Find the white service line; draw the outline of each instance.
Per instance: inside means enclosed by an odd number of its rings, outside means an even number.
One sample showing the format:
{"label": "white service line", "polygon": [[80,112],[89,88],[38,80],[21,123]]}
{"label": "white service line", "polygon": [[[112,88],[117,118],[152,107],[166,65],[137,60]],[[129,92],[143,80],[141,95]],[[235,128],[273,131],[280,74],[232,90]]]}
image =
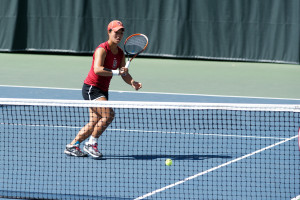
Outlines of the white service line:
{"label": "white service line", "polygon": [[[118,129],[108,128],[107,131],[118,131],[129,132],[148,133],[153,133],[172,134],[179,134],[205,136],[224,137],[228,137],[245,138],[264,139],[284,140],[288,138],[274,137],[267,137],[255,136],[239,135],[235,135],[229,134],[231,135],[223,134],[216,134],[196,133],[179,132],[171,131],[160,131],[148,130],[128,129]],[[0,123],[0,124],[5,125],[20,126],[39,127],[45,127],[60,128],[75,129],[79,129],[83,127],[71,126],[45,125],[24,124],[4,123]]]}

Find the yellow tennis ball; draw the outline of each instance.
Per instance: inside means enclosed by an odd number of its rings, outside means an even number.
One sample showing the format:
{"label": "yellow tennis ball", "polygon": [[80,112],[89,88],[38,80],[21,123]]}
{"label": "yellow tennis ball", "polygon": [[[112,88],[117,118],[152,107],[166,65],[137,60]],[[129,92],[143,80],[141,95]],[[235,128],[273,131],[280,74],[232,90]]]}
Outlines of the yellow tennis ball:
{"label": "yellow tennis ball", "polygon": [[172,159],[166,159],[165,163],[167,166],[171,166],[172,164]]}

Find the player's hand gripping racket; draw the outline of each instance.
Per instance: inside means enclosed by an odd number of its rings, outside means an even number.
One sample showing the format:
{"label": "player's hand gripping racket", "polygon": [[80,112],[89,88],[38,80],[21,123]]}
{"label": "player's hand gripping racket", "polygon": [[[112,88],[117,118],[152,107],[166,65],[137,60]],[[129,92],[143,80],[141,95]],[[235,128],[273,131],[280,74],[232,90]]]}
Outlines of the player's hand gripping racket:
{"label": "player's hand gripping racket", "polygon": [[[124,68],[128,68],[130,64],[131,61],[139,54],[145,50],[148,44],[148,39],[146,35],[137,33],[139,34],[134,34],[128,37],[124,43],[124,49],[126,53],[128,59],[126,64]],[[131,56],[131,60],[130,58]]]}

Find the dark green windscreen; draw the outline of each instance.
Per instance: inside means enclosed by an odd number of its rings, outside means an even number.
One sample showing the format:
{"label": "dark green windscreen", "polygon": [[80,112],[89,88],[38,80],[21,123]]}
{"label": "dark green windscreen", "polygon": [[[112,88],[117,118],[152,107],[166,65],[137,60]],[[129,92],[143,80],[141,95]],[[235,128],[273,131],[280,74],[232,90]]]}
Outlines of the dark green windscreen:
{"label": "dark green windscreen", "polygon": [[125,37],[138,32],[146,34],[149,38],[149,45],[143,56],[173,57],[211,59],[295,63],[299,63],[299,39],[300,35],[299,24],[300,0],[294,0],[75,0],[0,0],[0,51],[34,51],[57,52],[91,53],[97,45],[107,39],[106,25],[113,19],[121,20],[126,28]]}

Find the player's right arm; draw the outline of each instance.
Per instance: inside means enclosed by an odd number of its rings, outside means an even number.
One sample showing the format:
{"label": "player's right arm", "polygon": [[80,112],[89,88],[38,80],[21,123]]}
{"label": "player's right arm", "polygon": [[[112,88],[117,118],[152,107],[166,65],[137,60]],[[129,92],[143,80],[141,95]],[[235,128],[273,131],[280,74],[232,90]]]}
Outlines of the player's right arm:
{"label": "player's right arm", "polygon": [[105,52],[104,48],[98,48],[95,53],[95,57],[93,65],[94,66],[94,70],[95,74],[103,76],[112,76],[112,72],[110,71],[111,72],[104,70],[105,66],[104,68],[104,63],[106,56],[106,50]]}
{"label": "player's right arm", "polygon": [[104,48],[98,48],[95,53],[94,66],[94,70],[95,74],[103,76],[109,76],[118,75],[122,75],[123,71],[116,70],[112,70],[104,67],[104,63],[106,56],[106,52]]}

